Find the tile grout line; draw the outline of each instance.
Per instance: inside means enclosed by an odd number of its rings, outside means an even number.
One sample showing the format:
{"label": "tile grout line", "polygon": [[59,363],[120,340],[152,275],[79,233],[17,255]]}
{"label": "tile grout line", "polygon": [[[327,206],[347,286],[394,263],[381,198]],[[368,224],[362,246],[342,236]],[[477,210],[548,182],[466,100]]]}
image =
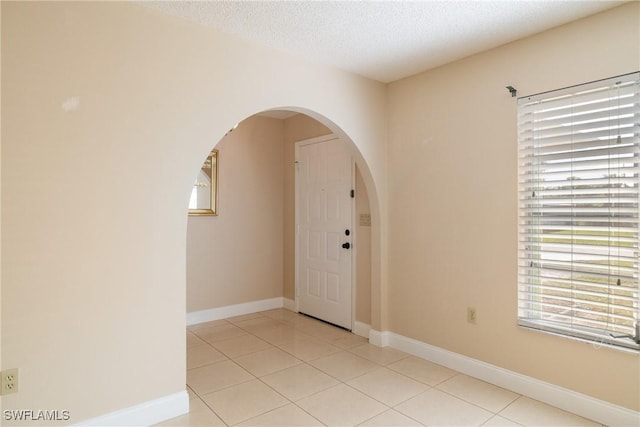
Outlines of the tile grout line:
{"label": "tile grout line", "polygon": [[[347,382],[368,374],[373,371],[366,372],[361,375],[359,375],[346,381],[336,377],[327,372],[326,372],[308,363],[316,360],[336,354],[345,353],[351,354],[353,356],[375,364],[377,369],[387,368],[387,365],[394,363],[403,359],[410,355],[407,355],[386,365],[385,365],[374,360],[369,359],[349,350],[368,344],[368,342],[362,344],[349,347],[345,349],[334,346],[334,347],[339,348],[337,352],[326,355],[320,356],[316,358],[305,360],[298,359],[296,355],[287,351],[286,349],[282,348],[277,345],[262,339],[249,330],[245,329],[240,325],[235,324],[226,320],[231,324],[241,329],[247,333],[269,344],[273,347],[278,348],[294,357],[309,367],[325,374],[337,381],[338,381],[338,385],[337,385],[320,390],[310,395],[297,400],[305,399],[311,397],[329,389],[333,387],[336,387],[341,384],[375,401],[384,406],[386,409],[370,418],[374,418],[385,412],[392,410],[396,410],[391,406],[387,405],[386,403],[382,402],[370,395],[359,390],[347,383]],[[289,402],[302,410],[311,416],[316,419],[312,414],[310,414],[296,403],[296,401],[293,401],[288,398],[280,393],[268,384],[263,381],[262,378],[255,375],[247,370],[238,363],[233,359],[240,357],[250,354],[253,354],[261,350],[254,352],[234,357],[229,356],[217,348],[211,343],[198,336],[196,332],[190,331],[208,344],[217,351],[221,352],[225,356],[232,362],[250,374],[255,379],[259,380],[263,384],[281,396]],[[204,400],[203,396],[201,396],[196,391],[196,394],[210,410],[212,410],[222,421],[222,417],[217,414]],[[322,337],[306,333],[312,338],[323,341],[325,343],[331,344],[328,340]],[[245,383],[253,380],[247,380],[240,383],[207,393],[205,395],[211,394],[237,385]],[[292,367],[288,367],[269,373],[264,376],[268,375],[279,372]],[[266,412],[267,413],[287,405],[283,405]],[[263,413],[251,418],[255,418],[265,414]],[[258,319],[258,317],[251,319],[245,319],[248,320]],[[416,396],[412,396],[406,400],[408,400]],[[242,420],[238,424],[243,422],[248,420]],[[232,338],[228,338],[227,340],[237,338],[236,337]],[[212,363],[212,364],[222,362],[222,361]],[[295,330],[296,329],[300,329],[293,326]],[[411,379],[415,381],[416,380],[408,377],[407,378]],[[263,316],[264,318],[268,318],[267,316]],[[277,322],[282,324],[284,322]],[[225,341],[224,339],[219,341]],[[238,322],[245,321],[242,320]],[[367,420],[362,421],[366,422]],[[397,373],[401,375],[403,374]],[[430,387],[432,386],[426,385]]]}
{"label": "tile grout line", "polygon": [[[297,401],[309,398],[337,386],[341,384],[348,387],[357,392],[381,404],[386,408],[382,413],[392,409],[388,404],[383,403],[361,391],[356,389],[342,380],[310,364],[309,362],[333,355],[333,354],[348,353],[348,351],[344,349],[340,349],[338,352],[312,359],[306,360],[301,360],[301,363],[312,369],[317,370],[327,375],[338,382],[338,384],[318,391],[302,398]],[[261,376],[256,378],[276,393],[284,398],[290,403],[294,405],[312,417],[317,420],[318,419],[298,405],[296,401],[290,399],[286,396],[283,395],[268,384],[263,381]],[[283,371],[289,367],[281,370],[275,371],[265,375],[264,376]],[[355,356],[364,360],[369,360],[361,356],[351,353]],[[378,368],[385,367],[375,362],[371,360],[371,362],[377,364]],[[282,350],[297,358],[297,355],[287,352],[284,348]],[[323,338],[311,335],[313,338],[321,339]],[[370,418],[374,418],[381,414],[377,414]],[[360,376],[349,379],[351,380],[359,377]],[[320,420],[317,421],[324,425]],[[258,417],[265,414],[263,414],[256,416]],[[365,375],[368,373],[364,373],[361,375]],[[274,408],[274,410],[279,408]]]}
{"label": "tile grout line", "polygon": [[[268,384],[263,381],[262,378],[257,376],[250,372],[233,359],[243,356],[256,353],[263,350],[261,350],[233,357],[226,354],[217,348],[211,343],[198,336],[198,338],[203,339],[204,342],[227,357],[227,360],[232,362],[254,378],[229,386],[201,395],[193,389],[191,389],[196,395],[205,405],[210,410],[226,425],[228,425],[220,415],[204,400],[204,396],[242,384],[250,381],[257,380],[283,398],[288,402],[271,410],[266,412],[239,422],[233,425],[240,424],[253,418],[256,418],[270,412],[288,405],[289,404],[293,404],[301,410],[306,413],[314,419],[317,420],[316,418],[287,397],[283,395]],[[290,353],[276,345],[263,340],[252,332],[234,324],[237,327],[243,330],[249,334],[269,344],[273,348],[278,348],[285,352],[286,352],[301,362],[300,364],[305,364],[315,369],[318,369],[308,364],[308,362],[297,358],[294,354]],[[287,367],[264,375],[266,376],[292,367]],[[217,363],[224,362],[222,361],[218,361],[204,366],[206,366]],[[321,391],[318,392],[306,397],[313,396]],[[196,332],[190,331],[193,333],[197,336]],[[319,338],[317,337],[310,336],[314,338]],[[323,423],[318,420],[322,425]],[[252,320],[251,318],[246,320]],[[234,339],[233,337],[228,339]],[[225,341],[224,339],[219,341]]]}
{"label": "tile grout line", "polygon": [[[375,360],[360,354],[354,350],[371,344],[365,341],[351,346],[347,339],[344,346],[338,346],[333,343],[350,336],[335,337],[324,330],[318,332],[314,329],[318,326],[322,327],[322,323],[300,322],[295,321],[303,318],[290,318],[290,320],[268,316],[261,312],[259,316],[233,321],[223,318],[224,324],[213,325],[209,327],[224,326],[233,326],[243,331],[242,335],[212,342],[206,341],[195,331],[187,328],[187,333],[192,333],[211,348],[223,355],[225,359],[192,368],[188,370],[201,368],[226,361],[230,361],[244,372],[249,374],[251,378],[240,382],[202,395],[188,385],[187,386],[196,397],[202,401],[209,410],[227,425],[220,415],[204,401],[204,396],[252,381],[257,380],[271,391],[283,398],[285,403],[260,414],[238,422],[242,423],[269,413],[291,404],[323,425],[325,424],[300,406],[298,402],[339,386],[343,385],[383,406],[385,410],[359,423],[358,425],[365,423],[391,410],[396,412],[422,425],[422,423],[395,408],[433,389],[458,401],[475,407],[492,415],[480,425],[484,425],[494,418],[500,417],[516,424],[520,424],[502,413],[524,397],[520,394],[514,393],[516,397],[499,410],[495,411],[476,404],[439,387],[451,380],[465,374],[454,370],[452,376],[437,382],[432,385],[403,372],[397,371],[391,366],[410,357],[410,354],[401,352],[404,356],[385,364],[385,356],[381,355]],[[427,387],[427,389],[391,406],[348,383],[383,368],[403,377],[416,382]],[[262,378],[297,366],[304,366],[322,373],[338,383],[334,385],[314,392],[307,396],[294,400],[284,395],[264,381]],[[269,324],[272,320],[273,325],[265,326],[267,332],[270,326],[291,328],[294,334],[299,333],[303,335],[302,340],[307,339],[316,344],[329,345],[336,348],[335,352],[312,357],[307,360],[302,359],[291,351],[281,347],[290,344],[287,340],[275,344],[271,338],[267,339],[259,336],[252,331],[261,332],[259,328],[244,329],[250,324],[243,325],[240,323],[252,320],[262,320]],[[313,365],[313,361],[339,354],[347,354],[372,363],[377,366],[371,370],[345,380],[339,378]],[[271,349],[277,349],[291,356],[300,362],[296,365],[284,367],[260,376],[255,375],[238,363],[237,359]],[[245,335],[250,336],[270,346],[265,349],[255,350],[232,357],[215,347],[214,343],[231,340]],[[368,353],[374,358],[378,353]],[[297,339],[294,335],[292,342]]]}
{"label": "tile grout line", "polygon": [[[497,415],[521,397],[521,395],[519,395],[512,401],[504,407],[497,412],[491,410],[483,407],[475,403],[468,401],[445,390],[440,389],[436,385],[432,388],[442,393],[446,394],[451,397],[476,407],[490,413],[494,416]],[[442,384],[447,381],[440,382],[438,385]],[[465,375],[463,374],[457,374],[460,375]]]}
{"label": "tile grout line", "polygon": [[[386,409],[380,413],[375,415],[370,418],[374,418],[385,412],[386,412],[392,409],[395,410],[394,407],[390,406],[385,403],[380,401],[372,396],[369,395],[357,389],[349,384],[345,381],[330,374],[310,364],[311,361],[321,359],[321,358],[330,356],[333,354],[338,354],[342,352],[351,354],[355,357],[368,361],[377,365],[376,369],[386,368],[387,366],[376,361],[369,359],[358,354],[348,351],[352,349],[360,346],[359,344],[348,349],[342,349],[340,348],[338,352],[332,353],[328,355],[320,356],[317,358],[306,360],[301,360],[302,364],[305,364],[310,367],[318,370],[329,376],[338,382],[338,383],[350,388],[355,391],[377,402],[385,407]],[[287,397],[283,395],[261,379],[261,377],[256,376],[252,373],[247,370],[234,360],[234,358],[224,353],[220,350],[216,348],[211,342],[204,341],[216,350],[220,352],[226,356],[231,361],[242,369],[249,373],[252,376],[270,389],[272,390],[285,399],[290,403],[294,404],[294,405],[302,410],[306,413],[309,413],[299,406],[296,402],[291,400]],[[239,325],[233,324],[235,323],[226,321],[241,329],[251,335],[259,339],[253,332],[243,328]],[[281,349],[282,351],[286,352],[296,358],[298,357],[294,354],[287,351],[287,350],[280,347],[275,344],[265,341],[261,339],[263,341],[271,345]],[[223,390],[233,386],[245,383],[253,380],[248,380],[240,383],[217,390],[205,394],[211,394],[221,390]],[[311,397],[318,394],[331,388],[331,387],[318,391],[308,396],[304,397],[304,399]],[[215,411],[204,401],[203,397],[196,393],[210,410],[211,410],[215,413]],[[327,343],[327,340],[320,337],[309,334],[312,338],[319,339]],[[366,372],[361,375],[349,379],[348,381],[350,381],[360,377],[366,375],[372,371]],[[401,358],[397,360],[390,363],[391,364],[401,360],[409,356],[409,355]],[[283,369],[267,374],[268,375],[278,372],[289,368],[283,368]],[[279,408],[287,405],[283,405],[279,407],[272,409],[272,411]],[[413,396],[405,400],[409,400],[416,396]],[[222,418],[216,412],[216,414],[221,420]],[[258,417],[265,414],[263,413],[253,418]],[[245,356],[243,355],[239,355],[235,358]],[[248,420],[242,420],[238,424],[243,422]],[[316,419],[313,415],[309,414],[311,416]],[[257,352],[249,353],[247,354],[252,354]],[[254,320],[252,319],[245,319],[248,320]],[[259,319],[257,317],[253,319]],[[196,335],[198,334],[192,331]],[[234,339],[233,337],[228,339]],[[225,341],[224,339],[219,341]],[[219,363],[218,361],[213,363]],[[398,404],[404,403],[404,401]],[[263,316],[265,318],[269,317]],[[204,340],[203,338],[199,337],[200,338]],[[406,378],[413,379],[408,377]],[[360,344],[365,345],[366,344]],[[338,387],[337,386],[332,387]]]}
{"label": "tile grout line", "polygon": [[[260,381],[266,386],[284,398],[290,403],[287,404],[292,404],[322,424],[326,425],[311,414],[306,411],[305,409],[301,407],[294,401],[285,396],[277,390],[267,383],[263,381],[261,377],[255,378]],[[286,406],[285,405],[278,407],[252,418],[256,418],[265,414]],[[317,391],[319,392],[312,394],[313,396],[321,391]],[[304,361],[300,364],[307,364]],[[283,371],[282,370],[274,372],[274,373]],[[321,390],[322,391],[326,390],[329,388]],[[292,368],[290,367],[285,369]],[[298,400],[302,400],[302,398]],[[272,375],[271,374],[266,375]],[[294,365],[297,366],[299,365]]]}

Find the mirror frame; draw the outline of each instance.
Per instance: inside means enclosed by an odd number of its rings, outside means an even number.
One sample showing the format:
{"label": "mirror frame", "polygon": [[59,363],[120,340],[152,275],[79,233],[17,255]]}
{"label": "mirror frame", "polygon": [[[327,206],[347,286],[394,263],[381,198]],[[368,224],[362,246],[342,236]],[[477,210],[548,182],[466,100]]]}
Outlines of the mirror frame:
{"label": "mirror frame", "polygon": [[204,208],[190,209],[187,211],[189,216],[218,216],[218,170],[219,154],[217,149],[213,149],[203,164],[201,170],[207,170],[207,164],[209,164],[211,169],[210,173],[211,179],[211,183],[210,206]]}

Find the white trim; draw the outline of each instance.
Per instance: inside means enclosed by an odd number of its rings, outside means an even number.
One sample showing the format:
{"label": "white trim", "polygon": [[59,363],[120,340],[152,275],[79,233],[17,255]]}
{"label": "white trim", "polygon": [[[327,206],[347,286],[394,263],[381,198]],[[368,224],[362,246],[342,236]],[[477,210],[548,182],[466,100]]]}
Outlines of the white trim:
{"label": "white trim", "polygon": [[300,181],[299,176],[300,168],[299,164],[300,148],[300,141],[295,143],[294,144],[294,163],[295,167],[294,174],[294,222],[295,220],[294,229],[294,288],[295,312],[299,312],[300,301],[299,284],[300,283],[299,276],[299,210],[300,212],[299,205]]}
{"label": "white trim", "polygon": [[380,332],[371,330],[370,335],[378,334],[383,344],[416,356],[501,387],[609,426],[635,426],[640,425],[640,413],[635,411],[564,388],[465,356],[400,335],[390,332]]}
{"label": "white trim", "polygon": [[297,312],[296,307],[296,301],[288,298],[283,297],[283,308],[294,312]]}
{"label": "white trim", "polygon": [[76,426],[150,426],[175,417],[185,414],[189,412],[189,397],[187,391],[186,390],[146,402],[74,424]]}
{"label": "white trim", "polygon": [[383,332],[371,329],[370,328],[369,335],[369,343],[376,346],[380,347],[384,347],[389,346],[389,336],[390,332],[385,331]]}
{"label": "white trim", "polygon": [[283,297],[276,297],[276,298],[254,301],[239,304],[220,307],[210,309],[187,313],[187,318],[186,322],[188,326],[215,320],[223,319],[231,317],[254,313],[283,307]]}
{"label": "white trim", "polygon": [[371,326],[362,322],[356,321],[354,320],[352,332],[357,335],[365,338],[369,338],[370,334]]}
{"label": "white trim", "polygon": [[356,221],[357,209],[356,200],[357,194],[355,193],[356,189],[356,165],[353,157],[350,153],[351,163],[351,189],[353,196],[351,199],[351,215],[349,228],[351,236],[350,237],[351,249],[350,253],[351,257],[351,270],[350,274],[351,284],[351,320],[350,318],[352,332],[356,327],[356,318],[357,274],[357,263],[358,235],[357,231],[358,227]]}

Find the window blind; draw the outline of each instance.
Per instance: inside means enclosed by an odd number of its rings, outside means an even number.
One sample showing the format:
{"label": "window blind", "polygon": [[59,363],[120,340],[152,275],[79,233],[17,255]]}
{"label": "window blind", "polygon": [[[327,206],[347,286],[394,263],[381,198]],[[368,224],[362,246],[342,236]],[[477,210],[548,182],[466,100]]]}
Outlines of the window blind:
{"label": "window blind", "polygon": [[519,325],[638,350],[639,282],[640,87],[640,72],[518,99],[519,180],[519,256],[518,303]]}

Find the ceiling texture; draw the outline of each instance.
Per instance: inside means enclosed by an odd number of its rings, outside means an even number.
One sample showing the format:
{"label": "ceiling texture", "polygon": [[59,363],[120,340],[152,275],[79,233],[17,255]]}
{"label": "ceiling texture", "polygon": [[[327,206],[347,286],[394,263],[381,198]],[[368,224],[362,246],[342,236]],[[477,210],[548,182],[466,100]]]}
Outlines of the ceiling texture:
{"label": "ceiling texture", "polygon": [[542,0],[526,1],[515,0],[379,1],[187,1],[141,2],[142,5],[206,25],[223,32],[319,63],[349,71],[382,82],[391,82],[551,28],[620,5],[625,1]]}

